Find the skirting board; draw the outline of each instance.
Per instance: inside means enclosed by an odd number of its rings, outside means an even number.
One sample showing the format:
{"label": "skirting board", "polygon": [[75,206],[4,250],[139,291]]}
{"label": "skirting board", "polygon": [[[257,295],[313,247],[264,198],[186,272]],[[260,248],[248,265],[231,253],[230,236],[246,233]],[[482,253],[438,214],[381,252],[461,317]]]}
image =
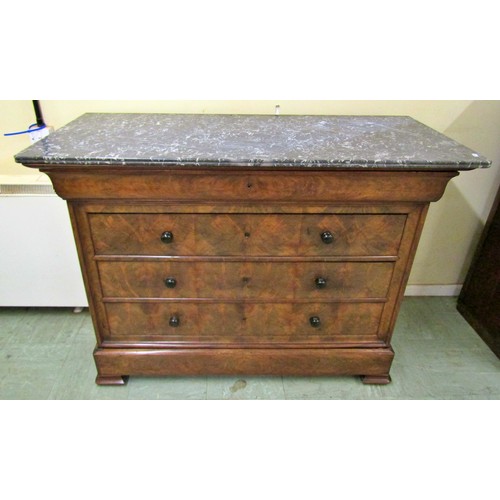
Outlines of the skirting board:
{"label": "skirting board", "polygon": [[454,285],[407,285],[405,292],[405,296],[459,296],[463,284],[456,284]]}

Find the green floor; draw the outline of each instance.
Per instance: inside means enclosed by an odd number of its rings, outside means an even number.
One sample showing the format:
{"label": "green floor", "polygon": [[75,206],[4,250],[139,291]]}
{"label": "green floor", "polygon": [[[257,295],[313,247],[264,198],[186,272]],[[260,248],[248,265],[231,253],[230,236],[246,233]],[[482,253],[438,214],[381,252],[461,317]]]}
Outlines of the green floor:
{"label": "green floor", "polygon": [[406,297],[403,303],[393,338],[393,345],[396,355],[391,369],[392,383],[385,386],[363,385],[357,377],[186,377],[152,378],[131,377],[126,386],[100,387],[94,383],[96,373],[92,355],[95,342],[88,310],[78,314],[69,309],[0,308],[0,399],[242,399],[500,399],[500,362],[456,310],[454,297]]}

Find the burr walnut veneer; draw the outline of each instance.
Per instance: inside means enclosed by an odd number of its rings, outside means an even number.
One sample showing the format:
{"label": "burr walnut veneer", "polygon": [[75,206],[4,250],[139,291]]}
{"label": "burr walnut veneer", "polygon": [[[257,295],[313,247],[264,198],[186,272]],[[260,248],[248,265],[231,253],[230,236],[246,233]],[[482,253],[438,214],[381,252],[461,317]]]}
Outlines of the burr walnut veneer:
{"label": "burr walnut veneer", "polygon": [[[68,203],[97,339],[94,355],[100,384],[121,384],[128,375],[274,374],[279,375],[360,375],[367,383],[387,383],[393,356],[391,337],[429,203],[440,198],[448,182],[464,165],[444,161],[437,166],[423,161],[373,164],[341,160],[323,163],[312,160],[267,162],[261,156],[258,161],[196,159],[174,156],[153,161],[147,156],[57,157],[29,150],[16,159],[48,173],[58,194]],[[227,136],[223,145],[236,155],[249,144]],[[278,125],[287,123],[285,117],[271,117]],[[47,138],[46,148],[57,140],[56,134]],[[163,136],[165,150],[174,139]],[[208,122],[205,130],[215,135]]]}

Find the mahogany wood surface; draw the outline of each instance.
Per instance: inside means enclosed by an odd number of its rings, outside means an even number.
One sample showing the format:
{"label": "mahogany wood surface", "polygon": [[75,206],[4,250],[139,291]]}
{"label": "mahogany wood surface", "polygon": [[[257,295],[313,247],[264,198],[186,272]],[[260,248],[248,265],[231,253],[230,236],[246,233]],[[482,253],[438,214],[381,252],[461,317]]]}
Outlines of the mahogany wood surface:
{"label": "mahogany wood surface", "polygon": [[[305,303],[251,303],[239,302],[196,303],[190,302],[137,302],[107,303],[106,307],[110,331],[109,340],[169,340],[181,343],[185,341],[198,342],[209,340],[215,344],[238,342],[243,346],[246,341],[271,343],[275,341],[303,341],[318,343],[326,340],[339,341],[354,336],[359,340],[376,340],[380,315],[384,305],[380,303],[325,303],[321,302]],[[321,320],[319,326],[312,326],[309,319],[313,317],[317,317]],[[178,318],[178,325],[174,327],[168,323],[172,317]]]}
{"label": "mahogany wood surface", "polygon": [[212,167],[209,171],[198,168],[161,167],[149,168],[143,165],[115,168],[111,166],[76,166],[66,165],[53,168],[45,164],[29,166],[40,168],[50,176],[57,194],[67,200],[99,199],[103,200],[116,199],[170,201],[186,200],[207,201],[287,201],[330,202],[334,200],[341,202],[393,202],[402,201],[423,202],[437,201],[442,195],[448,181],[459,173],[455,171],[435,171],[345,170],[324,171],[284,169],[278,172],[252,168],[236,170]]}
{"label": "mahogany wood surface", "polygon": [[291,375],[314,376],[337,375],[373,375],[384,384],[395,354],[391,348],[365,349],[275,349],[271,348],[261,349],[216,349],[218,350],[200,348],[188,349],[95,349],[94,356],[100,377],[119,377],[119,374],[150,376],[159,375],[204,375],[208,373],[214,375],[224,375],[229,373],[235,375]]}
{"label": "mahogany wood surface", "polygon": [[98,262],[98,266],[104,298],[137,298],[182,299],[199,298],[222,300],[245,300],[250,299],[273,300],[293,300],[300,299],[312,301],[367,298],[386,299],[394,267],[394,262],[310,262],[306,260],[291,262],[261,261],[255,262],[241,261],[187,261],[183,260],[151,261],[143,261],[134,257],[134,261],[106,261]]}
{"label": "mahogany wood surface", "polygon": [[[382,255],[397,255],[400,240],[406,217],[402,214],[363,214],[321,215],[246,214],[91,214],[89,217],[96,255],[196,255],[279,256]],[[326,245],[320,236],[325,232],[330,232],[334,240]],[[161,236],[166,230],[172,234],[172,242],[162,243]]]}
{"label": "mahogany wood surface", "polygon": [[[440,198],[448,181],[458,172],[448,171],[280,170],[177,167],[57,166],[45,165],[41,167],[51,178],[58,195],[67,198],[97,340],[94,356],[98,372],[97,384],[123,384],[126,376],[234,374],[297,375],[361,375],[365,383],[388,383],[393,354],[390,341],[429,202]],[[330,242],[321,237],[324,232],[332,233]],[[161,241],[165,232],[171,233],[170,241]],[[316,279],[325,280],[318,288]]]}

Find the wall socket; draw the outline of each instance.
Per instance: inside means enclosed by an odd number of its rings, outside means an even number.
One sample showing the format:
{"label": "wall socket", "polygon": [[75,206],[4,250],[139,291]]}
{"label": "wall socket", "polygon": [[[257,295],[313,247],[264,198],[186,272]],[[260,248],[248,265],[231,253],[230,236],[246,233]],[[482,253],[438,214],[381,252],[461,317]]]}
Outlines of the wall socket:
{"label": "wall socket", "polygon": [[46,127],[40,130],[35,130],[31,132],[28,133],[31,143],[34,143],[43,138],[49,135],[53,130],[53,128],[51,127],[46,126]]}

